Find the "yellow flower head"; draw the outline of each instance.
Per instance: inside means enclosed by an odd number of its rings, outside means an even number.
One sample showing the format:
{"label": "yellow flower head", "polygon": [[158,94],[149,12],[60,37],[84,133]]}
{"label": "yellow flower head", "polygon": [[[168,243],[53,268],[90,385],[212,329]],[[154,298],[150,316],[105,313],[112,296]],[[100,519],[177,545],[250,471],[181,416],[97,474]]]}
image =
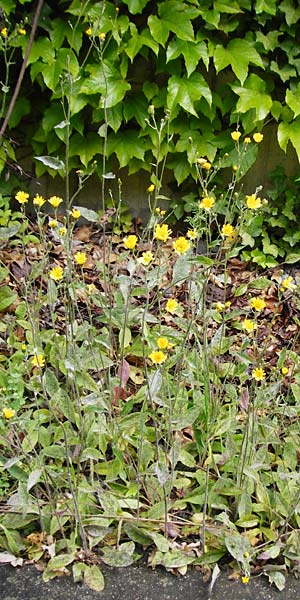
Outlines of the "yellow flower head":
{"label": "yellow flower head", "polygon": [[189,229],[187,232],[187,237],[191,240],[195,240],[197,237],[197,230],[195,229]]}
{"label": "yellow flower head", "polygon": [[235,131],[231,133],[231,137],[234,141],[238,141],[239,140],[241,136],[241,132],[237,131]]}
{"label": "yellow flower head", "polygon": [[106,33],[104,32],[100,32],[99,37],[100,41],[105,41],[106,37]]}
{"label": "yellow flower head", "polygon": [[225,224],[222,226],[221,233],[223,237],[230,237],[234,236],[235,232],[235,228],[230,224]]}
{"label": "yellow flower head", "polygon": [[155,186],[154,184],[150,184],[148,188],[147,187],[147,192],[150,193],[151,193],[155,190]]}
{"label": "yellow flower head", "polygon": [[212,164],[208,161],[207,161],[203,164],[203,168],[208,171],[212,168]]}
{"label": "yellow flower head", "polygon": [[259,297],[255,297],[255,298],[250,299],[250,304],[251,308],[257,311],[259,311],[263,310],[266,306],[265,300],[264,299]]}
{"label": "yellow flower head", "polygon": [[258,367],[254,369],[252,373],[253,377],[256,381],[261,381],[265,379],[265,373],[264,369]]}
{"label": "yellow flower head", "polygon": [[97,290],[96,286],[92,283],[90,285],[89,283],[86,287],[88,295],[91,295],[97,292]]}
{"label": "yellow flower head", "polygon": [[167,312],[171,313],[172,314],[176,313],[177,309],[178,309],[179,305],[178,301],[175,299],[169,299],[167,302],[165,307]]}
{"label": "yellow flower head", "polygon": [[19,34],[22,35],[26,35],[26,30],[23,28],[19,28],[18,31]]}
{"label": "yellow flower head", "polygon": [[154,257],[152,252],[150,251],[146,251],[142,253],[142,256],[137,259],[139,263],[145,266],[148,266],[152,261]]}
{"label": "yellow flower head", "polygon": [[206,209],[204,210],[209,210],[213,207],[215,203],[215,199],[212,197],[204,197],[200,203],[199,202],[199,207],[202,208]]}
{"label": "yellow flower head", "polygon": [[245,143],[246,145],[251,143],[251,138],[249,137],[245,137],[244,141],[244,145]]}
{"label": "yellow flower head", "polygon": [[39,207],[40,209],[45,203],[45,199],[40,195],[36,195],[33,199],[33,203],[34,205]]}
{"label": "yellow flower head", "polygon": [[14,409],[6,407],[5,407],[2,409],[2,413],[5,418],[6,419],[8,420],[14,417],[16,412]]}
{"label": "yellow flower head", "polygon": [[134,235],[129,235],[129,236],[124,238],[123,242],[126,249],[132,250],[134,249],[136,245],[138,240],[137,236],[133,234]]}
{"label": "yellow flower head", "polygon": [[253,320],[249,319],[245,319],[242,324],[244,329],[245,329],[247,333],[252,333],[255,329],[257,326],[255,322]]}
{"label": "yellow flower head", "polygon": [[190,243],[185,237],[181,236],[173,242],[173,247],[175,252],[180,255],[185,253],[188,251],[190,247]]}
{"label": "yellow flower head", "polygon": [[40,368],[44,366],[45,364],[45,360],[42,354],[35,354],[32,358],[31,360],[31,364],[35,367]]}
{"label": "yellow flower head", "polygon": [[262,205],[262,203],[261,198],[257,197],[256,194],[251,194],[253,195],[247,195],[246,198],[246,203],[248,208],[251,209],[255,210],[261,207]]}
{"label": "yellow flower head", "polygon": [[157,224],[155,228],[154,236],[155,238],[156,239],[163,242],[166,242],[172,233],[172,232],[171,228],[170,230],[167,224]]}
{"label": "yellow flower head", "polygon": [[287,367],[283,366],[281,370],[281,371],[283,375],[287,375],[289,371],[289,369]]}
{"label": "yellow flower head", "polygon": [[20,204],[24,204],[28,203],[29,195],[29,194],[23,191],[18,191],[15,196],[15,198]]}
{"label": "yellow flower head", "polygon": [[85,30],[85,34],[89,36],[91,36],[93,32],[92,33],[92,29],[93,28],[89,27]]}
{"label": "yellow flower head", "polygon": [[58,232],[61,237],[65,236],[67,231],[66,227],[62,227],[58,230],[60,231]]}
{"label": "yellow flower head", "polygon": [[248,583],[250,579],[250,577],[248,576],[243,576],[242,575],[241,580],[243,584],[248,584]]}
{"label": "yellow flower head", "polygon": [[7,27],[5,27],[1,29],[1,33],[0,31],[2,37],[5,38],[6,38],[8,33],[7,31]]}
{"label": "yellow flower head", "polygon": [[58,221],[55,219],[50,219],[49,222],[49,227],[50,227],[54,229],[58,226]]}
{"label": "yellow flower head", "polygon": [[59,281],[63,279],[64,273],[63,268],[58,266],[57,267],[53,267],[49,272],[49,276],[52,280],[57,281]]}
{"label": "yellow flower head", "polygon": [[293,278],[291,276],[287,276],[281,283],[281,291],[283,291],[295,289],[296,286],[295,285],[293,282]]}
{"label": "yellow flower head", "polygon": [[159,337],[157,340],[157,345],[160,350],[163,350],[168,349],[173,346],[172,345],[168,340],[166,337]]}
{"label": "yellow flower head", "polygon": [[52,206],[54,208],[58,208],[59,206],[63,201],[63,199],[59,197],[55,196],[52,196],[48,201]]}
{"label": "yellow flower head", "polygon": [[256,143],[260,143],[263,139],[264,135],[258,132],[254,134],[253,133],[253,138]]}
{"label": "yellow flower head", "polygon": [[157,351],[152,351],[148,356],[154,364],[160,364],[164,362],[166,360],[167,356],[165,353],[160,350],[155,350]]}
{"label": "yellow flower head", "polygon": [[71,212],[71,216],[75,219],[79,219],[81,215],[81,213],[79,209],[77,209],[73,208]]}
{"label": "yellow flower head", "polygon": [[79,265],[83,266],[86,262],[87,261],[87,257],[85,252],[82,252],[78,251],[74,256],[75,260],[75,262]]}
{"label": "yellow flower head", "polygon": [[220,302],[217,302],[215,306],[215,310],[216,308],[217,312],[221,312],[223,311],[225,307],[224,303]]}

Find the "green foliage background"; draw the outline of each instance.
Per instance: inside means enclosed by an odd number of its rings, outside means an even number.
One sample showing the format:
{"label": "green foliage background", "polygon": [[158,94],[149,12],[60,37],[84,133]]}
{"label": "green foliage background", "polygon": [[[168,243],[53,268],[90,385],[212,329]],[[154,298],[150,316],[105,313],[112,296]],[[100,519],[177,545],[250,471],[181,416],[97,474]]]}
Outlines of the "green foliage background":
{"label": "green foliage background", "polygon": [[[195,153],[213,161],[219,149],[230,152],[234,163],[233,143],[227,131],[238,126],[247,134],[262,129],[266,123],[276,122],[280,148],[286,150],[289,140],[300,158],[300,54],[298,22],[300,9],[293,0],[217,0],[213,2],[206,0],[126,0],[117,2],[70,0],[48,1],[44,4],[37,32],[19,97],[9,124],[9,137],[32,149],[32,155],[49,155],[63,158],[65,150],[64,106],[67,96],[71,95],[70,115],[70,168],[87,168],[94,159],[99,162],[97,169],[101,175],[106,128],[101,127],[107,117],[108,128],[105,149],[108,160],[116,157],[121,167],[127,166],[130,174],[145,168],[150,171],[153,157],[157,155],[157,140],[147,122],[149,106],[154,106],[158,117],[168,113],[171,142],[160,145],[160,160],[168,153],[167,163],[179,184],[194,174]],[[30,24],[36,2],[3,0],[2,5],[10,32],[17,23]],[[10,44],[19,47],[19,64],[28,42],[28,35],[12,37]],[[11,71],[7,101],[13,92],[19,65],[17,59]],[[35,166],[37,177],[46,171],[48,167],[38,161]],[[3,161],[7,152],[14,154],[8,140],[5,151],[1,149]],[[99,42],[99,33],[106,33],[105,41]],[[252,163],[256,158],[257,148],[253,148]],[[92,31],[91,37],[85,32],[89,27]]]}

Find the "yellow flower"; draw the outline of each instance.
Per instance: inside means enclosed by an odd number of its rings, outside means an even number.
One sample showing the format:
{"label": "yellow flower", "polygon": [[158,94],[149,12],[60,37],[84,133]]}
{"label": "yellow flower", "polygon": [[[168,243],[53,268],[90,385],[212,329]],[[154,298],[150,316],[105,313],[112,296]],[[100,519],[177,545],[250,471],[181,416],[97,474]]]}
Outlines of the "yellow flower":
{"label": "yellow flower", "polygon": [[264,135],[258,132],[254,134],[253,133],[253,138],[256,143],[260,143],[263,139]]}
{"label": "yellow flower", "polygon": [[5,418],[6,419],[8,420],[14,417],[16,412],[15,410],[7,407],[6,407],[2,409],[2,413]]}
{"label": "yellow flower", "polygon": [[147,192],[150,193],[151,193],[155,190],[155,186],[154,184],[150,184],[148,188],[147,187]]}
{"label": "yellow flower", "polygon": [[180,255],[185,253],[189,250],[190,246],[190,243],[185,237],[181,236],[173,242],[173,247],[175,252]]}
{"label": "yellow flower", "polygon": [[191,229],[187,231],[187,237],[191,240],[195,240],[197,237],[197,230],[195,229]]}
{"label": "yellow flower", "polygon": [[254,330],[257,326],[255,322],[250,319],[245,319],[242,324],[244,329],[249,333],[253,332]]}
{"label": "yellow flower", "polygon": [[179,306],[179,304],[176,299],[169,299],[167,302],[165,307],[167,312],[171,313],[172,314],[176,313],[177,310]]}
{"label": "yellow flower", "polygon": [[58,266],[52,268],[49,273],[50,278],[55,281],[60,281],[62,278],[63,280],[64,273],[62,268]]}
{"label": "yellow flower", "polygon": [[26,35],[26,30],[23,28],[19,28],[18,31],[19,34],[22,35]]}
{"label": "yellow flower", "polygon": [[1,29],[1,35],[3,38],[7,37],[7,27],[5,27]]}
{"label": "yellow flower", "polygon": [[247,195],[246,198],[246,203],[248,208],[250,209],[254,209],[254,210],[259,208],[263,205],[262,204],[261,198],[257,197],[256,198],[256,194],[251,194],[253,195]]}
{"label": "yellow flower", "polygon": [[50,219],[52,220],[49,220],[49,227],[53,228],[53,229],[57,227],[58,225],[58,221],[54,219]]}
{"label": "yellow flower", "polygon": [[284,291],[293,289],[296,287],[294,283],[293,284],[293,279],[291,276],[287,276],[281,283],[281,291]]}
{"label": "yellow flower", "polygon": [[164,362],[166,360],[167,356],[165,353],[160,350],[156,350],[158,351],[152,351],[148,356],[152,361],[155,364],[160,364]]}
{"label": "yellow flower", "polygon": [[222,302],[217,302],[215,306],[215,308],[217,311],[218,312],[222,312],[224,310],[225,306]]}
{"label": "yellow flower", "polygon": [[85,30],[85,34],[89,36],[91,36],[93,32],[92,33],[92,29],[93,28],[89,27]]}
{"label": "yellow flower", "polygon": [[54,208],[58,208],[59,206],[63,201],[63,199],[59,197],[55,196],[52,196],[48,201],[52,206]]}
{"label": "yellow flower", "polygon": [[203,168],[208,171],[212,168],[212,167],[211,163],[208,161],[207,161],[203,164]]}
{"label": "yellow flower", "polygon": [[251,299],[250,300],[250,305],[254,310],[259,311],[263,310],[266,306],[266,304],[263,298],[256,297]]}
{"label": "yellow flower", "polygon": [[33,203],[35,206],[42,207],[45,203],[45,199],[40,195],[36,195],[33,199]]}
{"label": "yellow flower", "polygon": [[75,219],[80,219],[78,218],[82,215],[81,214],[80,210],[73,208],[71,212],[71,216]]}
{"label": "yellow flower", "polygon": [[154,236],[155,238],[156,239],[163,242],[166,242],[172,233],[172,230],[168,228],[168,225],[166,224],[161,224],[163,225],[157,224],[155,228]]}
{"label": "yellow flower", "polygon": [[242,575],[241,580],[243,584],[248,584],[248,583],[250,579],[250,577],[248,576],[243,576]]}
{"label": "yellow flower", "polygon": [[134,249],[137,243],[138,239],[136,235],[130,235],[127,237],[125,237],[123,241],[125,248],[132,250]]}
{"label": "yellow flower", "polygon": [[231,133],[231,137],[234,141],[238,141],[239,140],[241,136],[241,132],[237,131],[235,131]]}
{"label": "yellow flower", "polygon": [[61,227],[59,230],[59,232],[58,232],[61,237],[64,237],[62,236],[66,235],[67,229],[65,227]]}
{"label": "yellow flower", "polygon": [[235,173],[238,169],[238,166],[237,165],[233,165],[232,169],[233,167],[233,171],[235,171]]}
{"label": "yellow flower", "polygon": [[45,360],[42,354],[37,354],[33,356],[31,360],[31,364],[35,367],[40,368],[44,366],[45,364]]}
{"label": "yellow flower", "polygon": [[204,166],[205,163],[206,165],[207,161],[205,158],[200,157],[196,159],[197,164],[201,165],[199,166]]}
{"label": "yellow flower", "polygon": [[153,253],[150,251],[147,251],[143,252],[142,256],[137,259],[139,263],[145,266],[148,266],[152,261],[154,257],[153,258]]}
{"label": "yellow flower", "polygon": [[256,381],[261,381],[265,379],[265,373],[264,369],[258,367],[254,369],[252,373],[253,377]]}
{"label": "yellow flower", "polygon": [[27,203],[29,198],[29,194],[23,191],[18,191],[16,195],[15,194],[15,199],[21,204],[25,204]]}
{"label": "yellow flower", "polygon": [[104,41],[106,38],[106,34],[105,32],[101,32],[99,35],[99,37],[100,41]]}
{"label": "yellow flower", "polygon": [[289,369],[287,367],[283,366],[281,370],[281,371],[283,375],[287,375],[289,371]]}
{"label": "yellow flower", "polygon": [[245,143],[246,145],[251,143],[251,138],[249,137],[245,137],[244,141],[244,145]]}
{"label": "yellow flower", "polygon": [[222,236],[227,237],[231,237],[233,236],[235,232],[235,228],[230,224],[224,224],[221,230]]}
{"label": "yellow flower", "polygon": [[212,197],[204,197],[200,203],[199,202],[199,207],[202,208],[206,209],[204,210],[209,210],[213,207],[215,203],[215,199]]}
{"label": "yellow flower", "polygon": [[160,350],[163,350],[168,349],[172,346],[166,337],[159,337],[157,340],[157,345]]}
{"label": "yellow flower", "polygon": [[97,292],[97,290],[96,286],[92,283],[90,285],[89,283],[86,287],[88,295],[91,295]]}
{"label": "yellow flower", "polygon": [[85,252],[82,252],[78,251],[74,256],[75,260],[75,262],[79,265],[83,266],[86,262],[87,261],[87,257]]}

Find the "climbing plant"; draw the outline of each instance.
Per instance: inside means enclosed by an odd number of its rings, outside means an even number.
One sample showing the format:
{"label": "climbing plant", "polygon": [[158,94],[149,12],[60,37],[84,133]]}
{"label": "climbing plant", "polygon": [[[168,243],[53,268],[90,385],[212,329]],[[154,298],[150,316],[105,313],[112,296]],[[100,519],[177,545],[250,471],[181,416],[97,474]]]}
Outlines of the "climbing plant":
{"label": "climbing plant", "polygon": [[[149,115],[153,110],[158,120],[167,116],[167,125],[160,139],[159,161],[167,160],[167,167],[171,169],[178,184],[195,175],[195,156],[204,156],[210,161],[214,160],[219,150],[229,153],[228,165],[235,163],[234,145],[227,131],[239,128],[246,136],[272,122],[276,124],[279,145],[285,151],[290,141],[300,159],[300,51],[297,25],[300,15],[300,7],[292,0],[214,0],[126,0],[117,2],[89,0],[45,0],[29,58],[25,76],[9,125],[6,148],[1,150],[1,167],[3,171],[8,147],[12,158],[15,145],[30,147],[33,156],[53,156],[59,162],[35,161],[35,175],[62,169],[67,133],[69,137],[69,169],[88,169],[93,161],[97,162],[96,169],[101,176],[103,168],[102,154],[106,154],[108,170],[112,160],[133,173],[143,169],[152,172],[153,155],[157,155],[157,139],[149,120]],[[35,4],[24,0],[2,0],[3,15],[0,47],[2,64],[10,75],[2,85],[4,115],[18,75],[18,66],[26,50]],[[257,150],[255,146],[245,169],[255,162]]]}

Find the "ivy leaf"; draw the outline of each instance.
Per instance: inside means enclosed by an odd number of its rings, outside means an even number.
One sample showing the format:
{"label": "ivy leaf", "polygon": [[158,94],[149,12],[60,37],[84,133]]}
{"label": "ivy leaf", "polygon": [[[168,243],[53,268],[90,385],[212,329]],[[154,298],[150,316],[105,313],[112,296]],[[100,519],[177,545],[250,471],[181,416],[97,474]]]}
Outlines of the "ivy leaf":
{"label": "ivy leaf", "polygon": [[174,109],[178,104],[187,111],[197,117],[198,115],[194,107],[194,104],[202,95],[210,106],[211,105],[212,99],[212,94],[203,76],[199,73],[193,73],[189,78],[173,75],[169,80],[168,84],[167,105],[170,110]]}
{"label": "ivy leaf", "polygon": [[300,112],[300,90],[299,86],[297,87],[299,88],[294,91],[289,90],[291,89],[287,89],[286,94],[285,100],[287,105],[289,106],[294,113],[295,117],[299,116]]}
{"label": "ivy leaf", "polygon": [[97,154],[101,154],[102,148],[102,141],[99,135],[94,132],[88,132],[88,134],[84,137],[77,133],[72,136],[70,140],[70,156],[79,156],[82,163],[86,168],[88,164]]}
{"label": "ivy leaf", "polygon": [[263,120],[269,113],[273,105],[272,97],[266,91],[266,83],[255,74],[251,74],[248,78],[244,86],[244,87],[233,85],[231,86],[233,90],[239,97],[236,108],[236,112],[245,113],[255,108],[257,121]]}
{"label": "ivy leaf", "polygon": [[279,145],[285,152],[288,142],[290,141],[294,147],[296,151],[299,162],[300,160],[300,119],[298,116],[295,120],[290,123],[285,122],[281,122],[278,127],[278,139]]}
{"label": "ivy leaf", "polygon": [[165,1],[159,4],[159,14],[163,22],[168,26],[169,30],[176,34],[179,39],[184,40],[194,40],[194,32],[191,20],[192,18],[196,18],[200,13],[199,9],[174,0],[168,0],[170,1]]}
{"label": "ivy leaf", "polygon": [[236,38],[229,42],[226,48],[218,44],[215,49],[214,56],[214,62],[217,73],[229,66],[231,66],[233,71],[243,85],[248,73],[248,67],[250,63],[263,68],[263,63],[261,57],[254,47],[252,43],[244,39]]}
{"label": "ivy leaf", "polygon": [[160,19],[155,15],[150,15],[148,19],[148,25],[152,36],[157,42],[163,46],[165,46],[167,40],[169,35],[169,27],[167,23]]}
{"label": "ivy leaf", "polygon": [[176,38],[172,40],[168,46],[167,51],[167,58],[166,62],[168,62],[175,59],[182,54],[184,57],[188,77],[194,72],[200,61],[202,59],[207,69],[209,60],[207,47],[206,43],[203,41],[197,43],[193,42],[189,42],[182,40]]}
{"label": "ivy leaf", "polygon": [[147,4],[148,4],[149,0],[124,0],[124,3],[127,4],[130,13],[133,14],[137,14],[141,13]]}
{"label": "ivy leaf", "polygon": [[139,138],[138,131],[132,130],[127,130],[125,135],[121,133],[114,134],[112,133],[108,136],[107,145],[107,152],[108,156],[115,153],[119,162],[121,168],[127,166],[131,158],[134,157],[143,160],[145,151],[144,141]]}
{"label": "ivy leaf", "polygon": [[65,166],[64,162],[57,157],[45,156],[35,156],[34,159],[39,161],[43,163],[46,166],[54,170],[65,170]]}
{"label": "ivy leaf", "polygon": [[279,8],[285,15],[286,22],[288,26],[290,26],[297,23],[300,17],[300,7],[295,8],[295,7],[291,1],[292,0],[283,0],[280,4]]}

